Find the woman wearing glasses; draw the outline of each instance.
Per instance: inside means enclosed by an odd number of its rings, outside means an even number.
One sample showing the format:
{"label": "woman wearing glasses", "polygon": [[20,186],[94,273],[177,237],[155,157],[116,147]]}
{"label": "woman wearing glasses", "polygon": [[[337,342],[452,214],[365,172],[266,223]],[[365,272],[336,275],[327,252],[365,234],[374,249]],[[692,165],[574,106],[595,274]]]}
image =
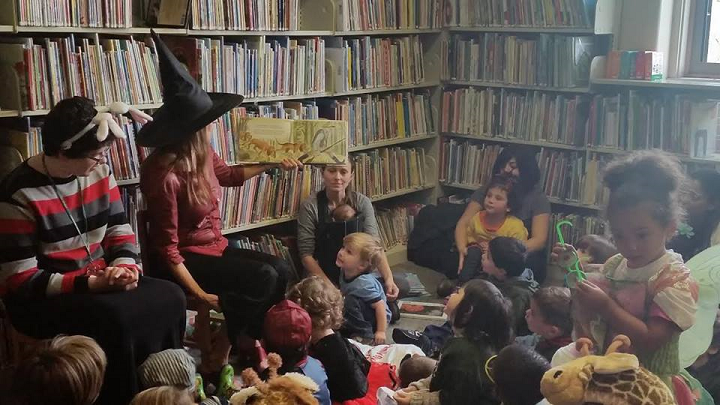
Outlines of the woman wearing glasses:
{"label": "woman wearing glasses", "polygon": [[[109,113],[96,111],[93,101],[82,97],[74,97],[60,102],[48,114],[42,128],[44,153],[29,158],[0,182],[0,292],[13,326],[23,334],[37,338],[51,338],[58,334],[85,335],[94,338],[107,353],[108,365],[104,385],[97,404],[126,404],[138,390],[136,368],[150,354],[169,348],[180,348],[185,324],[185,304],[183,291],[173,283],[142,276],[135,236],[127,221],[117,184],[105,160],[106,149],[116,138],[124,136]],[[129,107],[116,102],[114,112],[125,113]],[[144,120],[144,114],[134,110],[130,112],[136,119]]]}

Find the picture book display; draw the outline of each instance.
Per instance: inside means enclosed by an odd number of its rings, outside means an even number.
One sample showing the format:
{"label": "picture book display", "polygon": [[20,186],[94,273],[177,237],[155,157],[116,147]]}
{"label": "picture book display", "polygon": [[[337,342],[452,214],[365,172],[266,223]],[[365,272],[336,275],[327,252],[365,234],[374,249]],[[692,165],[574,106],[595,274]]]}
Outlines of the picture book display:
{"label": "picture book display", "polygon": [[404,301],[404,300],[399,301],[399,306],[401,317],[409,318],[426,319],[442,321],[447,319],[447,317],[444,313],[444,304],[428,302]]}
{"label": "picture book display", "polygon": [[233,123],[236,145],[239,155],[236,160],[240,163],[278,163],[287,158],[294,158],[305,164],[337,164],[346,162],[348,158],[348,129],[346,121],[328,120],[292,120],[256,117],[240,118]]}

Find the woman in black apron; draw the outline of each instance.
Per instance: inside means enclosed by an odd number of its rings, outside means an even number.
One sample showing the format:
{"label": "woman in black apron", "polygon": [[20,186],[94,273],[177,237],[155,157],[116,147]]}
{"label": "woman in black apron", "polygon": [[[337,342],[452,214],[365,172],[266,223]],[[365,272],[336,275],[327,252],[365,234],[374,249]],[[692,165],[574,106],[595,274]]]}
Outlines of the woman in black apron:
{"label": "woman in black apron", "polygon": [[[320,276],[337,286],[339,282],[340,270],[335,264],[337,254],[341,247],[344,236],[354,232],[365,232],[380,239],[379,230],[371,200],[363,194],[347,190],[352,181],[353,173],[351,163],[342,165],[326,166],[323,171],[324,188],[304,201],[301,205],[298,217],[298,250],[304,267],[310,275]],[[396,300],[400,292],[384,254],[377,269],[389,300]],[[337,207],[344,204],[350,205],[357,213],[354,218],[341,222],[333,222],[331,213]],[[405,292],[410,289],[403,285]]]}

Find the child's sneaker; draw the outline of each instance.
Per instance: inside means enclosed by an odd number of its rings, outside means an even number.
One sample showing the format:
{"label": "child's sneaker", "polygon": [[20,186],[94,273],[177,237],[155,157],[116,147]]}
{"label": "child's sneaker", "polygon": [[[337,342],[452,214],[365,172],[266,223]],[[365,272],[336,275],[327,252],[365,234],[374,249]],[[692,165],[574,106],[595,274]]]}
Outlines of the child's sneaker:
{"label": "child's sneaker", "polygon": [[238,391],[235,387],[234,382],[234,368],[229,364],[225,364],[221,370],[218,382],[218,387],[216,392],[218,396],[230,399],[229,398]]}

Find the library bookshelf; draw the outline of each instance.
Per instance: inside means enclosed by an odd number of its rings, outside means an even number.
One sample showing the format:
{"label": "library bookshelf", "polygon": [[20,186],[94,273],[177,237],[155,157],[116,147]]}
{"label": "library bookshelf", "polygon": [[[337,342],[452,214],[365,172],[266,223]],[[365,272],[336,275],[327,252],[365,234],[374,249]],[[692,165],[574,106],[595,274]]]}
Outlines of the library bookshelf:
{"label": "library bookshelf", "polygon": [[[421,48],[421,66],[405,67],[404,75],[410,69],[423,72],[416,79],[367,84],[341,89],[332,78],[343,74],[330,58],[320,62],[325,72],[317,77],[325,79],[310,91],[249,93],[242,106],[249,109],[284,103],[301,103],[305,105],[333,105],[344,102],[377,103],[395,96],[402,100],[416,94],[423,94],[432,108],[426,109],[431,125],[423,131],[392,134],[351,145],[350,150],[351,160],[356,155],[369,156],[383,149],[406,150],[422,150],[426,158],[424,184],[370,196],[375,205],[388,208],[401,203],[432,203],[437,193],[437,169],[434,157],[438,155],[438,106],[440,101],[440,39],[443,34],[439,16],[407,11],[405,24],[398,15],[396,27],[384,26],[382,21],[355,21],[357,26],[365,25],[366,29],[347,30],[341,22],[343,6],[348,7],[347,0],[296,0],[297,6],[295,29],[287,30],[263,29],[229,29],[225,26],[193,26],[192,12],[188,14],[189,25],[184,28],[153,28],[162,37],[194,39],[207,42],[218,41],[223,44],[269,44],[273,51],[284,49],[272,47],[277,43],[289,47],[306,40],[318,39],[326,48],[361,41],[397,44],[409,37]],[[124,28],[111,27],[104,20],[97,27],[63,26],[22,21],[21,10],[36,0],[0,0],[0,44],[26,44],[40,53],[30,55],[47,56],[49,43],[80,45],[84,41],[109,55],[111,51],[103,47],[111,41],[124,45],[146,44],[151,28],[145,26],[141,0],[128,0],[133,6],[132,25]],[[43,80],[33,80],[33,76],[23,77],[11,59],[0,55],[0,74],[4,89],[0,96],[0,127],[26,128],[29,134],[60,97],[54,93],[46,102],[28,106],[28,88],[35,83],[37,87],[35,97],[42,93]],[[224,229],[222,234],[231,235],[281,225],[287,233],[294,227],[295,215],[283,215]],[[147,91],[146,97],[119,100],[151,112],[162,105],[158,83],[154,83],[155,88]],[[117,182],[125,194],[135,196],[128,200],[135,210],[141,209],[137,177],[119,176]],[[389,253],[393,264],[405,261],[404,244],[393,241]],[[438,3],[435,13],[440,12],[440,0],[423,0],[431,8]],[[106,104],[118,99],[105,94]],[[423,20],[429,23],[413,24],[411,15],[417,22]],[[351,13],[345,19],[359,18]],[[132,223],[135,212],[128,212]],[[74,95],[72,91],[65,91],[65,96]],[[227,0],[192,0],[206,2]],[[64,69],[59,61],[57,71]],[[148,46],[148,52],[151,57],[153,49]],[[205,87],[209,92],[218,90]],[[35,140],[34,151],[39,147]]]}

